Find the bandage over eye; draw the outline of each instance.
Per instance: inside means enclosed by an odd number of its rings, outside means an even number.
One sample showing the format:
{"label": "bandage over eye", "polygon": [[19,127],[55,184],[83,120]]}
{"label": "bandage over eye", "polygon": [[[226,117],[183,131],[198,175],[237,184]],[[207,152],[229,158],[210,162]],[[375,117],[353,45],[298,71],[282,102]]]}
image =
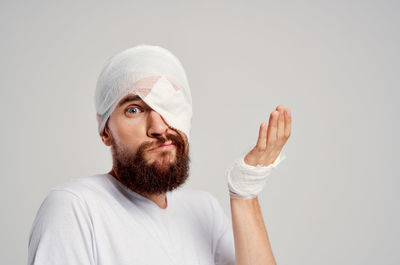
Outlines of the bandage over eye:
{"label": "bandage over eye", "polygon": [[108,119],[117,106],[120,100],[129,94],[137,94],[148,105],[154,110],[159,113],[170,127],[184,132],[189,140],[190,134],[192,111],[192,102],[190,89],[186,74],[182,65],[178,58],[166,49],[158,46],[148,45],[143,44],[128,49],[117,54],[108,60],[102,70],[97,82],[95,94],[95,106],[97,114],[98,126],[98,132],[102,134]]}

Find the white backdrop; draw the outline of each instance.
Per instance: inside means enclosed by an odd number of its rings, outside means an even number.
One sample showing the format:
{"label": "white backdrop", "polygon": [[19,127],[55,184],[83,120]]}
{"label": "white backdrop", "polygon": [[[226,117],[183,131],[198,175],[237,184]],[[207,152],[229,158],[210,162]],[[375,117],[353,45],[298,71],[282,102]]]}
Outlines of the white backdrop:
{"label": "white backdrop", "polygon": [[187,187],[212,191],[230,216],[229,200],[225,179],[225,170],[235,158],[256,142],[259,124],[280,104],[291,108],[293,117],[292,135],[283,151],[287,157],[274,172],[267,186],[259,198],[275,257],[279,264],[351,265],[400,264],[400,238],[399,173],[395,169],[399,147],[399,83],[400,58],[399,1],[393,1],[144,1],[38,1],[10,1],[0,2],[0,59],[1,167],[1,264],[25,264],[30,226],[42,201],[51,188],[71,178],[107,172],[111,166],[111,153],[97,134],[94,104],[94,90],[97,77],[106,59],[124,49],[142,43],[164,46],[179,57],[185,67],[192,90],[194,106],[191,147],[191,175]]}

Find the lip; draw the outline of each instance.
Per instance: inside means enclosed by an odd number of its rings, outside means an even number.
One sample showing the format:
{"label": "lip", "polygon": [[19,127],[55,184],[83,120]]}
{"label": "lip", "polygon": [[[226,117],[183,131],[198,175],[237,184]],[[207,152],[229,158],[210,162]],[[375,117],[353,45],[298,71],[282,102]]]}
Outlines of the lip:
{"label": "lip", "polygon": [[166,142],[164,145],[150,149],[149,151],[159,151],[168,150],[173,148],[176,146],[171,142],[173,141],[169,141],[170,142]]}

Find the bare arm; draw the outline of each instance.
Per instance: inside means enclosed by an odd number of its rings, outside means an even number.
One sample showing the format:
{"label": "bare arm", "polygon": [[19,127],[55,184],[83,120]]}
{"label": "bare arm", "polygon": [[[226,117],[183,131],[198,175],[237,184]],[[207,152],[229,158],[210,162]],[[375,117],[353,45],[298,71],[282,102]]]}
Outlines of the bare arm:
{"label": "bare arm", "polygon": [[257,196],[256,198],[243,200],[243,199],[232,198],[230,199],[234,237],[235,247],[236,265],[253,265],[257,264],[272,265],[276,265],[270,244],[266,228],[263,219]]}

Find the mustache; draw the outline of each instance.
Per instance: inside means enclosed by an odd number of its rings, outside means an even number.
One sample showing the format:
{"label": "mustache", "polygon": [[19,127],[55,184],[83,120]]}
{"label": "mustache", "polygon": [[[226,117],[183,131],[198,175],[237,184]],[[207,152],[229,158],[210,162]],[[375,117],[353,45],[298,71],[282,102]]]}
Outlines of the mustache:
{"label": "mustache", "polygon": [[153,142],[146,142],[141,145],[140,149],[143,150],[149,150],[153,148],[159,147],[165,144],[165,142],[170,141],[176,146],[178,147],[182,147],[184,144],[179,136],[171,134],[168,134],[164,137],[157,138],[157,140]]}

